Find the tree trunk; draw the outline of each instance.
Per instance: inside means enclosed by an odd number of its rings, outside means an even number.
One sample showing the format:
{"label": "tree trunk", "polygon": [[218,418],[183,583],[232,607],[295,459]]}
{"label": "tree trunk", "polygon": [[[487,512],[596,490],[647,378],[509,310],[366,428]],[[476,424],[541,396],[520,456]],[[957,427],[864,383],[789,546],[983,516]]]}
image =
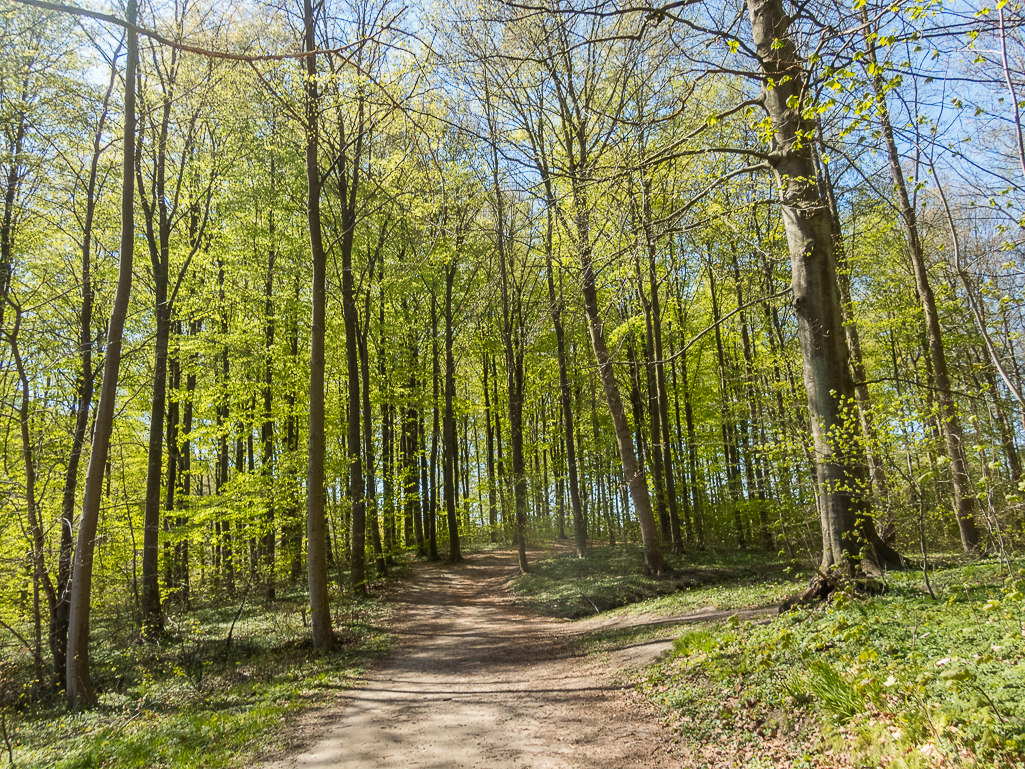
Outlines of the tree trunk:
{"label": "tree trunk", "polygon": [[664,574],[671,571],[662,554],[643,467],[638,463],[633,444],[633,437],[621,398],[612,360],[604,335],[604,324],[598,302],[596,281],[592,258],[589,204],[580,179],[574,181],[574,200],[578,255],[581,271],[582,292],[589,333],[608,407],[612,417],[620,456],[641,530],[645,559],[645,572],[651,574]]}
{"label": "tree trunk", "polygon": [[[216,484],[215,493],[220,496],[229,479],[229,454],[228,435],[230,428],[230,364],[227,337],[229,329],[225,288],[225,275],[223,259],[218,258],[218,294],[221,317],[220,329],[222,344],[220,356],[221,361],[219,382],[218,404],[216,410],[216,422],[219,445],[217,457]],[[219,523],[220,535],[217,545],[220,550],[220,564],[228,595],[233,594],[235,588],[233,546],[230,521],[225,515],[223,506]]]}
{"label": "tree trunk", "polygon": [[[647,298],[644,293],[644,282],[639,255],[635,254],[635,274],[637,281],[638,296],[645,322],[645,329],[643,350],[644,356],[643,375],[647,393],[648,431],[646,435],[648,439],[657,514],[663,545],[671,549],[673,545],[673,538],[666,497],[661,438],[660,410],[653,361],[653,335],[651,309]],[[643,422],[639,419],[636,424],[637,433],[643,432]],[[642,366],[635,362],[638,378],[641,376]]]}
{"label": "tree trunk", "polygon": [[651,402],[653,431],[651,451],[659,453],[664,483],[665,505],[668,515],[669,543],[675,553],[684,553],[684,548],[676,488],[668,412],[668,400],[663,356],[662,317],[657,270],[657,240],[652,220],[651,199],[651,180],[645,176],[641,181],[642,193],[641,221],[644,236],[649,296],[645,298],[643,280],[639,274],[639,290],[645,310],[646,328],[651,356],[648,363],[649,375],[654,397]]}
{"label": "tree trunk", "polygon": [[461,561],[458,520],[456,512],[456,474],[457,452],[454,411],[455,385],[455,364],[453,350],[454,333],[453,322],[453,297],[454,281],[457,267],[454,260],[445,268],[446,282],[445,307],[444,311],[445,321],[445,402],[443,426],[443,473],[444,499],[447,517],[449,540],[449,564]]}
{"label": "tree trunk", "polygon": [[[975,554],[980,551],[980,535],[975,520],[975,496],[968,474],[959,415],[952,391],[936,301],[930,282],[918,228],[916,211],[911,202],[889,116],[883,80],[876,56],[875,38],[867,37],[868,57],[876,72],[873,76],[873,86],[876,98],[876,109],[887,150],[891,174],[898,195],[899,207],[915,281],[916,292],[922,304],[933,371],[933,379],[940,408],[940,423],[950,461],[956,517],[964,553]],[[866,10],[862,8],[863,23],[868,24]]]}
{"label": "tree trunk", "polygon": [[67,668],[67,696],[69,707],[76,710],[92,706],[96,698],[90,675],[89,641],[92,570],[100,506],[102,500],[104,474],[112,430],[120,363],[123,332],[131,291],[135,233],[134,228],[135,89],[137,58],[137,0],[128,0],[126,19],[128,23],[124,111],[120,259],[117,288],[108,327],[103,376],[94,425],[93,438],[86,478],[81,517],[74,557],[70,602]]}
{"label": "tree trunk", "polygon": [[424,550],[424,556],[428,553],[428,543],[432,526],[429,516],[430,509],[431,482],[428,463],[426,440],[426,423],[425,418],[421,416],[419,424],[419,433],[421,437],[421,449],[418,455],[419,459],[420,484],[422,491],[421,516],[423,520]]}
{"label": "tree trunk", "polygon": [[418,438],[420,420],[418,412],[413,408],[407,408],[404,415],[403,426],[405,441],[403,457],[403,490],[406,519],[412,521],[414,541],[417,549],[417,555],[422,557],[426,552],[423,528],[419,476],[420,476],[419,461],[420,448]]}
{"label": "tree trunk", "polygon": [[440,561],[437,545],[438,478],[439,422],[439,383],[440,375],[438,341],[437,302],[432,290],[431,302],[432,356],[432,435],[430,465],[431,484],[428,541],[429,546],[428,561]]}
{"label": "tree trunk", "polygon": [[546,200],[546,236],[545,243],[546,273],[550,310],[556,337],[556,347],[559,372],[560,400],[564,437],[565,459],[573,518],[575,547],[578,559],[586,555],[587,535],[581,505],[574,434],[572,394],[570,389],[564,330],[561,317],[563,304],[561,289],[556,293],[553,268],[554,214],[556,203],[551,180],[545,177]]}
{"label": "tree trunk", "polygon": [[38,686],[42,686],[44,677],[42,650],[41,611],[39,600],[40,587],[44,590],[50,617],[56,612],[57,595],[45,563],[45,536],[40,518],[36,494],[36,466],[30,429],[31,407],[30,385],[20,352],[18,339],[22,318],[22,308],[16,304],[14,329],[7,335],[20,386],[20,403],[18,418],[25,478],[25,507],[29,528],[33,584],[35,640],[34,647],[34,659]]}
{"label": "tree trunk", "polygon": [[727,368],[720,324],[721,314],[718,299],[715,274],[710,259],[708,264],[709,284],[717,359],[721,409],[721,428],[727,481],[733,513],[734,527],[738,547],[743,548],[746,544],[741,512],[743,501],[739,464],[739,456],[735,429],[732,419],[732,407],[727,376]]}
{"label": "tree trunk", "polygon": [[[366,466],[365,507],[365,524],[371,534],[371,544],[375,559],[375,568],[378,576],[385,576],[387,572],[384,558],[376,491],[375,462],[373,436],[373,412],[370,395],[369,364],[369,343],[372,293],[368,285],[365,297],[364,311],[365,325],[361,333],[357,327],[362,388],[362,424]],[[382,317],[379,333],[383,333],[384,298],[383,293],[383,266],[379,276],[381,288],[380,304]],[[379,353],[379,369],[383,388],[386,377],[383,355]],[[374,273],[373,259],[367,269],[368,280]],[[384,465],[382,470],[387,480],[391,469],[391,465]],[[385,515],[391,509],[386,504]],[[375,257],[380,257],[380,247]],[[384,434],[382,429],[382,444],[384,440]],[[383,412],[386,404],[382,404]]]}
{"label": "tree trunk", "polygon": [[813,135],[810,122],[802,118],[800,101],[804,92],[804,71],[793,41],[789,37],[791,19],[784,12],[781,0],[747,0],[752,26],[752,33],[764,77],[773,81],[774,87],[763,90],[763,102],[775,132],[768,160],[779,183],[784,226],[791,254],[792,282],[815,453],[815,468],[819,488],[823,551],[821,567],[824,572],[833,569],[852,574],[859,569],[877,571],[889,555],[876,534],[868,506],[858,490],[865,487],[865,473],[861,471],[857,437],[852,435],[846,413],[855,400],[837,291],[831,218],[814,185],[815,171],[809,143],[798,138]]}
{"label": "tree trunk", "polygon": [[[167,447],[166,475],[164,489],[164,528],[166,533],[171,534],[173,529],[173,514],[175,509],[181,463],[178,441],[180,426],[180,398],[175,396],[181,389],[180,347],[172,354],[169,350],[168,359],[168,368],[169,390],[173,393],[168,406],[165,442]],[[167,599],[178,598],[180,588],[177,583],[176,548],[168,536],[163,545],[164,559],[165,586],[168,590]],[[178,321],[177,336],[181,337],[181,325]]]}
{"label": "tree trunk", "polygon": [[[755,446],[758,427],[762,423],[760,399],[757,383],[755,353],[749,330],[747,313],[739,312],[744,366],[744,387],[747,397],[748,419],[742,422],[742,431],[746,460],[749,500],[753,489],[758,501],[758,519],[763,549],[773,551],[776,545],[768,526],[766,504],[765,479],[762,470],[762,454]],[[744,306],[744,299],[738,253],[735,247],[732,251],[733,270],[738,308]]]}
{"label": "tree trunk", "polygon": [[[197,381],[195,362],[197,356],[193,353],[189,361],[189,370],[186,377],[184,404],[182,409],[181,430],[184,436],[180,454],[180,479],[179,492],[185,495],[191,494],[193,477],[192,466],[192,441],[191,436],[193,421],[193,404]],[[177,544],[175,549],[176,581],[178,585],[178,598],[182,605],[188,606],[190,599],[189,540],[186,536]],[[189,323],[189,335],[193,337],[198,336],[202,327],[202,321],[192,319]],[[188,522],[188,517],[180,516],[176,520],[176,525],[183,528]]]}
{"label": "tree trunk", "polygon": [[[261,426],[261,471],[267,497],[267,507],[264,518],[265,532],[262,539],[262,553],[264,562],[265,598],[269,604],[276,600],[275,559],[275,497],[274,476],[274,435],[273,392],[273,351],[275,331],[273,296],[276,251],[274,211],[272,207],[268,215],[268,235],[270,243],[264,289],[264,341],[263,418]],[[274,188],[275,163],[272,155],[270,167],[272,192]]]}
{"label": "tree trunk", "polygon": [[155,308],[156,337],[155,342],[154,379],[150,412],[142,562],[142,635],[153,641],[163,633],[163,623],[158,574],[158,546],[163,460],[163,448],[166,402],[167,359],[171,322],[167,300],[167,279],[166,262],[154,266]]}
{"label": "tree trunk", "polygon": [[497,505],[493,419],[489,380],[490,363],[486,350],[482,357],[483,383],[483,391],[486,423],[485,438],[487,458],[488,498],[488,516],[489,540],[492,544],[497,542],[498,512]]}
{"label": "tree trunk", "polygon": [[865,452],[868,460],[873,489],[880,501],[887,505],[889,498],[889,488],[883,463],[878,455],[878,441],[862,352],[860,334],[854,316],[854,308],[850,292],[850,270],[843,242],[839,210],[829,172],[828,164],[818,164],[822,171],[820,178],[825,195],[828,201],[833,222],[834,250],[837,267],[837,283],[840,296],[842,318],[847,340],[862,432],[865,439]]}
{"label": "tree trunk", "polygon": [[[325,438],[324,404],[326,285],[326,256],[323,245],[320,207],[321,181],[318,159],[319,127],[319,102],[316,57],[315,20],[312,0],[304,0],[304,37],[306,77],[305,86],[306,169],[308,188],[307,214],[311,248],[312,272],[312,305],[310,358],[308,463],[307,484],[307,566],[310,601],[312,640],[314,648],[325,653],[333,650],[335,641],[332,629],[327,576],[327,528],[325,506],[324,473]],[[355,353],[354,344],[349,344],[350,358],[350,382],[354,379],[351,361]],[[355,424],[358,442],[358,420]]]}

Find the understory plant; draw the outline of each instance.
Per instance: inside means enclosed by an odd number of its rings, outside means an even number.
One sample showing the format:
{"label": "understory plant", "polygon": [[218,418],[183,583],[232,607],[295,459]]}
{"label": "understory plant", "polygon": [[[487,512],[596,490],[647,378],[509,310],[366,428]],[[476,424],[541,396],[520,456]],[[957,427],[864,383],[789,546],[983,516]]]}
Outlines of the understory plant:
{"label": "understory plant", "polygon": [[686,746],[712,745],[710,765],[736,764],[746,745],[761,745],[762,752],[797,764],[909,767],[972,766],[1025,767],[1025,569],[1008,574],[1005,565],[995,561],[934,571],[931,576],[936,599],[930,598],[920,586],[921,575],[891,574],[886,593],[862,599],[840,591],[826,605],[802,608],[760,623],[730,621],[688,631],[675,640],[672,652],[650,669],[638,687],[659,706]]}

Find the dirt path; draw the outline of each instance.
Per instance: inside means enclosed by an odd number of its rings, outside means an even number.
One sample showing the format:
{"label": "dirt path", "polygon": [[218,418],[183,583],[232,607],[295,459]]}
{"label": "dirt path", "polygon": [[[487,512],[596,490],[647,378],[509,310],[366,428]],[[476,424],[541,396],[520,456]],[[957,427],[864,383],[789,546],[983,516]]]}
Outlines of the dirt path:
{"label": "dirt path", "polygon": [[[397,594],[399,644],[362,688],[341,694],[337,706],[319,714],[313,728],[316,744],[300,755],[276,763],[267,769],[356,768],[451,768],[530,769],[681,767],[669,754],[658,725],[630,691],[613,683],[608,672],[574,651],[573,642],[583,630],[623,625],[597,621],[583,625],[544,618],[515,605],[502,585],[515,574],[515,558],[510,552],[472,556],[456,568],[419,563],[415,578]],[[654,657],[664,646],[645,644],[623,650],[627,656],[614,662],[615,668],[634,667]]]}

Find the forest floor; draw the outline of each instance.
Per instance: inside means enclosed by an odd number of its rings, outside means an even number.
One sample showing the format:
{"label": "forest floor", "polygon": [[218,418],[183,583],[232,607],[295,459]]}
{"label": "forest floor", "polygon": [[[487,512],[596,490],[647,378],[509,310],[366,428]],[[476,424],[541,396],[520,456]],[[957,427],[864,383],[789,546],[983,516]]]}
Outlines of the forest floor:
{"label": "forest floor", "polygon": [[[392,631],[398,635],[397,645],[360,687],[340,694],[334,706],[307,713],[291,726],[291,737],[300,754],[272,757],[267,769],[311,769],[315,767],[469,767],[553,769],[568,767],[683,767],[673,755],[672,734],[661,728],[652,708],[622,676],[649,663],[673,645],[661,638],[604,649],[602,654],[588,656],[583,641],[593,634],[642,626],[721,621],[737,612],[716,611],[713,607],[674,617],[633,616],[597,617],[576,622],[550,618],[524,605],[509,589],[518,574],[513,550],[473,554],[457,566],[417,563],[413,578],[399,587],[392,599],[397,610]],[[771,608],[740,612],[747,619],[769,612]]]}
{"label": "forest floor", "polygon": [[0,636],[0,762],[31,769],[236,769],[496,767],[684,767],[688,769],[1025,768],[1025,560],[995,554],[983,559],[930,556],[928,581],[918,566],[886,574],[882,595],[859,595],[837,590],[829,601],[777,615],[774,607],[807,584],[809,564],[758,551],[704,551],[668,556],[675,570],[668,578],[645,578],[639,545],[593,545],[581,560],[565,542],[530,549],[530,574],[519,575],[513,550],[476,552],[457,566],[400,560],[388,578],[372,582],[369,597],[337,596],[332,617],[340,648],[326,657],[310,648],[305,594],[281,588],[275,602],[207,590],[195,604],[168,610],[169,633],[158,644],[140,643],[130,603],[108,603],[94,634],[94,679],[101,694],[97,709],[70,714],[58,696],[37,691],[30,653]]}

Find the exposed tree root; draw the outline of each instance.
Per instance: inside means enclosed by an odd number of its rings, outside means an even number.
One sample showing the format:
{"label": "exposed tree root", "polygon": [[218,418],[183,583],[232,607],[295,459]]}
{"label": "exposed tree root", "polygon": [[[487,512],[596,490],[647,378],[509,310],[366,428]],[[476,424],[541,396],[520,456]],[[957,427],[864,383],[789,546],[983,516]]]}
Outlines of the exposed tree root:
{"label": "exposed tree root", "polygon": [[779,608],[779,614],[785,613],[797,607],[812,605],[829,600],[836,591],[840,591],[859,596],[874,595],[884,592],[885,586],[879,581],[871,577],[863,576],[852,578],[841,577],[828,574],[818,571],[811,581],[808,588],[802,592],[783,601]]}

